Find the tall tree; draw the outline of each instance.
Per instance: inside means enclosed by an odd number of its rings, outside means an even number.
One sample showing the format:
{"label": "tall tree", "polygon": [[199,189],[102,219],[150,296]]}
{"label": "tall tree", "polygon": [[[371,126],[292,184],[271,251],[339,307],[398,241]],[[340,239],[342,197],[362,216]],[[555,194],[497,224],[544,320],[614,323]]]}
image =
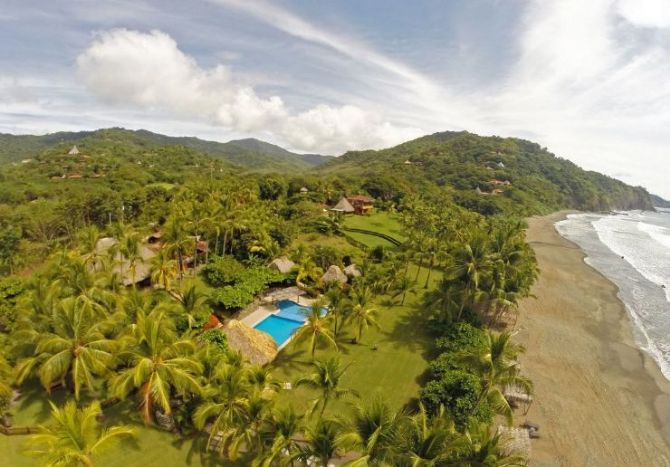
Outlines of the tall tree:
{"label": "tall tree", "polygon": [[74,401],[68,401],[63,408],[59,408],[50,402],[52,424],[39,427],[39,432],[28,439],[28,455],[40,458],[43,465],[51,467],[76,466],[81,465],[87,467],[93,466],[93,459],[116,441],[123,438],[131,438],[135,436],[135,432],[130,426],[114,426],[107,428],[101,427],[97,420],[97,416],[101,413],[100,403],[95,402],[82,409],[78,409]]}
{"label": "tall tree", "polygon": [[339,399],[348,395],[357,395],[356,391],[341,387],[341,380],[348,368],[348,365],[343,366],[338,357],[332,357],[323,361],[317,360],[313,362],[314,372],[297,380],[296,387],[303,386],[309,387],[320,392],[320,396],[314,400],[311,412],[314,412],[319,405],[321,418],[329,402],[333,399]]}

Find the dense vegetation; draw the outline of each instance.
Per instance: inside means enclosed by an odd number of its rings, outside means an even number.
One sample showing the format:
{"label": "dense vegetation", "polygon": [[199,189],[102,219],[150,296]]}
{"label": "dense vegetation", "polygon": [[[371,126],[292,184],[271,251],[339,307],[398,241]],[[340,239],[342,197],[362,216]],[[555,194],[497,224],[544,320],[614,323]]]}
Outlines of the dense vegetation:
{"label": "dense vegetation", "polygon": [[[529,393],[533,384],[519,372],[518,359],[524,350],[513,342],[507,329],[513,324],[519,301],[528,296],[537,273],[533,252],[524,241],[525,225],[518,215],[571,206],[630,206],[650,200],[644,191],[581,170],[526,142],[461,134],[432,135],[385,151],[348,154],[316,171],[291,174],[259,174],[207,156],[205,148],[168,144],[162,136],[117,130],[99,130],[76,140],[81,153],[68,155],[74,137],[53,145],[23,147],[25,162],[3,166],[0,178],[0,415],[16,414],[15,389],[25,401],[65,401],[49,407],[50,422],[27,421],[35,435],[25,438],[25,450],[47,465],[90,465],[99,461],[101,446],[135,438],[140,447],[155,425],[173,432],[178,446],[187,444],[199,461],[243,465],[327,465],[331,459],[344,457],[354,465],[470,466],[525,465],[524,453],[512,452],[495,426],[514,422],[514,412],[503,393],[509,385]],[[271,366],[254,366],[233,348],[217,324],[240,317],[266,289],[295,284],[317,300],[289,346]],[[416,391],[395,404],[371,390],[365,363],[373,358],[381,328],[391,346],[403,346],[427,368],[416,388],[417,367],[391,377]],[[322,209],[344,195],[360,192],[375,196],[380,214],[346,220]],[[343,267],[356,264],[361,274],[344,284],[324,282],[323,274],[332,265]],[[283,274],[266,266],[281,254],[292,258],[296,267]],[[512,182],[498,195],[478,193],[492,177]],[[393,237],[396,243],[367,241],[365,231]],[[150,236],[156,239],[148,265],[142,255]],[[136,280],[146,265],[147,279]]]}

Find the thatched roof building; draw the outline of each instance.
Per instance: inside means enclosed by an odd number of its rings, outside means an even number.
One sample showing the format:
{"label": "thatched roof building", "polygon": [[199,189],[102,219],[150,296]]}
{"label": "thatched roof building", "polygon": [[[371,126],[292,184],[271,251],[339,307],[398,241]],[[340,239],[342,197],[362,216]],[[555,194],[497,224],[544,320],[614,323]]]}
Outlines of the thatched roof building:
{"label": "thatched roof building", "polygon": [[352,205],[347,199],[347,198],[342,197],[339,201],[334,207],[330,209],[330,211],[337,212],[339,212],[347,214],[354,213],[355,209]]}
{"label": "thatched roof building", "polygon": [[284,274],[288,273],[295,267],[295,263],[286,256],[282,256],[273,260],[268,267],[275,269]]}
{"label": "thatched roof building", "polygon": [[321,279],[325,283],[334,282],[338,282],[343,284],[347,282],[348,279],[346,274],[342,270],[339,266],[335,265],[331,265]]}
{"label": "thatched roof building", "polygon": [[78,149],[78,148],[75,144],[70,150],[68,153],[68,155],[77,155],[81,152]]}
{"label": "thatched roof building", "polygon": [[141,259],[135,263],[134,281],[129,263],[118,250],[118,240],[111,237],[106,237],[98,240],[96,247],[96,252],[100,255],[107,253],[112,247],[116,250],[113,254],[114,264],[111,271],[121,276],[123,285],[126,286],[141,282],[149,278],[151,273],[151,260],[155,257],[157,253],[146,245],[139,245],[139,252]]}
{"label": "thatched roof building", "polygon": [[497,430],[497,432],[500,436],[503,448],[503,452],[507,455],[521,455],[529,459],[531,452],[531,443],[528,429],[511,427],[500,425]]}
{"label": "thatched roof building", "polygon": [[360,270],[355,264],[352,264],[344,268],[344,272],[347,276],[351,278],[360,277],[362,274]]}
{"label": "thatched roof building", "polygon": [[226,335],[228,346],[232,349],[239,352],[242,356],[252,364],[265,365],[273,360],[277,354],[277,345],[269,334],[256,330],[237,320],[232,319],[226,321],[224,325],[219,329]]}

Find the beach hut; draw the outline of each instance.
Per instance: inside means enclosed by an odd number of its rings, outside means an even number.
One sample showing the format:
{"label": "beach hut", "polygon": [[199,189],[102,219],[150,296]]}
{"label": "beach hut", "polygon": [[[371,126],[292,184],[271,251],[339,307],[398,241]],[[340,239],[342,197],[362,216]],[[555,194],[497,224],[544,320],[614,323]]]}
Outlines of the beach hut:
{"label": "beach hut", "polygon": [[70,150],[68,153],[68,155],[77,155],[81,152],[78,149],[78,148],[75,144]]}
{"label": "beach hut", "polygon": [[268,334],[250,327],[240,321],[234,319],[226,320],[224,325],[219,328],[226,336],[228,346],[232,349],[240,353],[244,359],[253,364],[262,366],[272,361],[277,356],[277,346],[272,337]]}
{"label": "beach hut", "polygon": [[360,277],[362,274],[360,270],[355,264],[352,264],[344,268],[344,273],[350,278]]}
{"label": "beach hut", "polygon": [[334,207],[329,210],[335,212],[347,214],[351,214],[355,213],[355,209],[347,199],[347,198],[342,197]]}
{"label": "beach hut", "polygon": [[346,283],[348,279],[346,274],[342,270],[339,266],[335,265],[331,265],[321,279],[323,283],[338,282],[342,284]]}
{"label": "beach hut", "polygon": [[309,189],[308,188],[303,186],[302,188],[301,186],[300,192],[301,194],[305,194],[309,192]]}
{"label": "beach hut", "polygon": [[286,274],[290,272],[295,267],[295,263],[286,256],[282,256],[273,260],[268,267],[272,269],[275,269],[281,273]]}

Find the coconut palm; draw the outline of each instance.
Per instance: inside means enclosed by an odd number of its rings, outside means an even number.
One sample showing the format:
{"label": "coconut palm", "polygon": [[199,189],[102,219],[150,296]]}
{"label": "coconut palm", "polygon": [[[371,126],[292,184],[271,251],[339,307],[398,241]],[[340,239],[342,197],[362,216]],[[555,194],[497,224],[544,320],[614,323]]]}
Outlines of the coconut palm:
{"label": "coconut palm", "polygon": [[347,317],[346,313],[350,308],[347,306],[346,297],[339,285],[334,285],[325,293],[328,301],[328,315],[333,323],[333,337],[336,339]]}
{"label": "coconut palm", "polygon": [[140,261],[142,261],[141,250],[141,241],[139,236],[136,232],[127,229],[121,238],[121,241],[119,247],[119,251],[127,264],[127,268],[131,278],[132,286],[136,288],[136,280],[137,266]]}
{"label": "coconut palm", "polygon": [[52,318],[49,332],[35,332],[35,340],[34,355],[20,361],[17,367],[17,381],[21,383],[36,370],[42,385],[48,392],[56,381],[64,383],[71,382],[76,400],[79,399],[81,388],[94,389],[95,377],[105,375],[114,364],[114,353],[117,348],[117,342],[108,338],[112,323],[102,317],[84,296],[66,298],[60,301]]}
{"label": "coconut palm", "polygon": [[292,405],[287,406],[289,407],[274,410],[271,417],[267,421],[268,426],[262,434],[266,441],[266,446],[259,457],[255,460],[253,465],[268,467],[281,463],[282,460],[297,458],[300,452],[300,444],[297,442],[298,436],[302,428],[302,416],[296,412]]}
{"label": "coconut palm", "polygon": [[161,248],[151,261],[151,281],[154,286],[159,286],[166,290],[170,290],[172,281],[176,278],[178,270],[176,263],[170,254],[168,249]]}
{"label": "coconut palm", "polygon": [[212,421],[207,445],[207,449],[213,449],[215,440],[219,440],[216,448],[221,455],[227,454],[230,459],[235,459],[241,443],[240,430],[250,405],[249,401],[252,388],[246,370],[232,365],[221,365],[215,371],[213,378],[213,384],[203,391],[204,402],[199,405],[193,415],[193,423],[196,428],[202,430],[208,422]]}
{"label": "coconut palm", "polygon": [[340,385],[342,377],[348,369],[349,365],[342,366],[339,357],[332,357],[322,361],[317,360],[313,362],[314,372],[297,380],[295,384],[296,387],[303,386],[309,387],[320,392],[320,396],[314,400],[311,412],[315,411],[317,407],[321,406],[320,415],[322,417],[325,410],[329,402],[333,399],[339,399],[345,396],[350,395],[358,396],[357,392],[351,389],[342,388]]}
{"label": "coconut palm", "polygon": [[463,439],[465,442],[465,449],[461,450],[464,454],[460,455],[456,464],[469,467],[524,467],[528,465],[528,460],[523,454],[516,452],[509,452],[506,440],[499,432],[494,432],[488,424],[482,423],[472,425],[467,431]]}
{"label": "coconut palm", "polygon": [[149,423],[152,418],[153,408],[155,404],[168,416],[173,412],[169,401],[175,393],[184,397],[202,392],[197,376],[202,372],[202,364],[194,358],[195,344],[190,339],[177,339],[174,323],[160,310],[155,310],[148,315],[138,314],[136,323],[131,328],[129,337],[130,343],[119,355],[120,359],[125,362],[128,367],[111,380],[111,391],[114,396],[125,399],[133,389],[137,389],[144,422]]}
{"label": "coconut palm", "polygon": [[164,238],[167,244],[168,251],[177,256],[178,262],[178,269],[180,281],[183,277],[184,267],[184,256],[194,249],[194,238],[188,235],[180,218],[176,217],[172,217],[165,224]]}
{"label": "coconut palm", "polygon": [[50,401],[52,425],[40,426],[37,434],[31,436],[28,440],[28,455],[40,458],[43,465],[53,467],[61,467],[82,465],[88,467],[93,465],[93,459],[116,441],[122,438],[131,438],[135,436],[134,430],[128,426],[114,426],[107,428],[101,427],[96,418],[101,412],[100,403],[94,402],[85,408],[79,409],[73,401],[68,401],[62,409],[57,407]]}
{"label": "coconut palm", "polygon": [[321,467],[327,467],[330,461],[342,448],[340,437],[341,431],[341,424],[335,421],[323,419],[319,419],[315,426],[306,428],[304,435],[307,445],[303,447],[302,452],[298,454],[297,458],[309,465],[313,465]]}
{"label": "coconut palm", "polygon": [[513,423],[513,415],[512,410],[503,393],[507,386],[512,386],[525,391],[529,394],[532,392],[532,382],[526,377],[520,374],[517,357],[525,351],[524,347],[511,341],[512,334],[508,332],[496,333],[489,331],[487,335],[487,340],[485,346],[475,354],[462,357],[480,377],[482,388],[482,392],[480,396],[480,401],[486,400],[497,412],[506,417],[509,424]]}
{"label": "coconut palm", "polygon": [[353,294],[352,301],[350,305],[349,318],[355,329],[355,334],[354,343],[360,343],[364,333],[371,327],[379,327],[375,317],[378,315],[377,309],[369,306],[371,299],[371,293],[367,287],[354,289]]}
{"label": "coconut palm", "polygon": [[384,402],[379,398],[375,398],[366,405],[355,404],[353,415],[345,427],[343,432],[338,439],[338,443],[357,453],[358,457],[346,464],[353,467],[373,465],[393,465],[397,450],[396,444],[405,415],[401,412],[395,412]]}
{"label": "coconut palm", "polygon": [[451,464],[451,462],[463,448],[463,436],[457,432],[453,421],[447,416],[443,407],[432,417],[428,415],[424,406],[420,404],[418,413],[407,418],[397,439],[399,450],[399,455],[396,461],[397,465],[405,465],[415,467],[431,467]]}
{"label": "coconut palm", "polygon": [[303,326],[297,329],[294,336],[294,343],[297,345],[307,341],[309,342],[310,353],[313,359],[318,343],[323,343],[338,348],[329,325],[329,316],[323,316],[323,307],[321,301],[315,301],[310,308],[309,313]]}
{"label": "coconut palm", "polygon": [[201,292],[201,291],[193,282],[182,286],[180,291],[170,294],[178,304],[176,311],[177,317],[186,319],[189,330],[199,323],[198,321],[206,318],[211,312],[208,303],[209,297]]}

